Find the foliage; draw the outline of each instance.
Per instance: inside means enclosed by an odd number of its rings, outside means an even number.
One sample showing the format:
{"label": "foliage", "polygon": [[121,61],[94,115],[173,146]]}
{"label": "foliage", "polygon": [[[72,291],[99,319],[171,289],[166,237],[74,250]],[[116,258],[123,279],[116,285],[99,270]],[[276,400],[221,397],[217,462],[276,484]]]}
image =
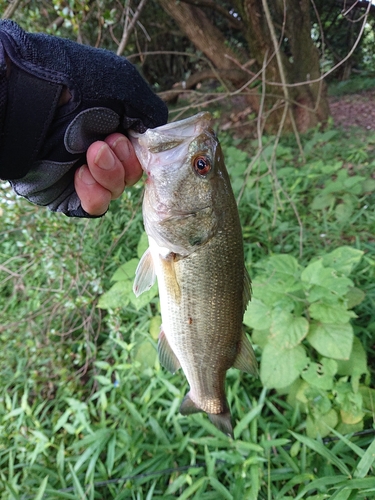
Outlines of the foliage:
{"label": "foliage", "polygon": [[[232,369],[227,374],[227,393],[235,424],[235,440],[226,439],[203,414],[184,417],[177,411],[188,386],[180,373],[170,374],[160,367],[155,349],[161,317],[156,290],[136,299],[129,292],[135,266],[145,247],[140,210],[141,185],[128,190],[102,220],[73,221],[18,200],[3,186],[1,201],[0,305],[2,312],[0,347],[0,494],[2,500],[34,498],[199,499],[373,498],[375,487],[373,476],[374,364],[375,231],[374,194],[375,137],[367,133],[346,135],[335,129],[307,134],[299,149],[293,138],[264,137],[261,143],[242,143],[224,135],[223,148],[239,205],[244,233],[246,263],[253,278],[254,297],[245,318],[256,345],[256,354],[261,360],[261,380]],[[293,366],[277,364],[276,357],[297,349],[302,360],[294,377]],[[337,343],[321,342],[322,329],[335,336],[339,327],[341,335]],[[284,381],[274,381],[274,368],[284,368]],[[267,357],[276,344],[278,348],[268,365]],[[263,313],[262,325],[255,323]]]}

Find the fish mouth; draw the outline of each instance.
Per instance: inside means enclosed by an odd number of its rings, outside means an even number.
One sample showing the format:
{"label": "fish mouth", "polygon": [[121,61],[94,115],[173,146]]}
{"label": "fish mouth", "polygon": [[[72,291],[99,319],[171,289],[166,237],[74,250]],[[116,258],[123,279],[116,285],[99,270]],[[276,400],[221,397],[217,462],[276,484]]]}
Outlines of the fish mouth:
{"label": "fish mouth", "polygon": [[179,121],[169,123],[154,129],[148,129],[145,133],[141,134],[135,132],[131,130],[129,131],[130,139],[137,150],[137,145],[144,147],[152,154],[159,153],[171,150],[184,143],[188,143],[193,139],[209,128],[211,128],[212,116],[209,112],[202,112],[195,115]]}

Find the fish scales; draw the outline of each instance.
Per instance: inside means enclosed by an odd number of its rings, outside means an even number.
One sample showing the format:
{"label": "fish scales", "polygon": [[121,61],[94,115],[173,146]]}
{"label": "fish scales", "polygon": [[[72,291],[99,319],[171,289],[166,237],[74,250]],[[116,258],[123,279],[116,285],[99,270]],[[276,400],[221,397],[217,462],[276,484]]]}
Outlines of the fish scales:
{"label": "fish scales", "polygon": [[132,141],[137,155],[148,176],[143,205],[144,222],[150,246],[142,258],[136,272],[134,291],[138,295],[151,286],[157,276],[159,289],[162,319],[162,327],[158,347],[161,364],[172,372],[181,367],[189,383],[190,389],[179,410],[184,414],[204,411],[218,428],[227,434],[233,435],[231,419],[225,395],[225,372],[232,366],[256,375],[256,360],[250,344],[242,329],[244,307],[250,297],[249,280],[245,269],[241,228],[236,204],[218,141],[211,127],[211,116],[207,113],[201,113],[193,117],[140,134],[132,134]]}

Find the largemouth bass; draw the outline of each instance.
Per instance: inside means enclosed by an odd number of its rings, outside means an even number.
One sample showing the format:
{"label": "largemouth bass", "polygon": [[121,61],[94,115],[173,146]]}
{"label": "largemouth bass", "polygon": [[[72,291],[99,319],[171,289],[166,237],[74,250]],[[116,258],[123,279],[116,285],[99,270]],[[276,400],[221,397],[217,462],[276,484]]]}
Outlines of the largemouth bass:
{"label": "largemouth bass", "polygon": [[158,343],[158,352],[161,365],[173,373],[181,367],[190,385],[190,390],[181,404],[180,411],[184,415],[202,411],[207,413],[211,421],[225,434],[233,436],[231,417],[225,394],[226,371],[233,366],[248,373],[257,374],[257,364],[251,345],[242,328],[243,313],[250,298],[250,280],[244,265],[243,243],[238,211],[219,143],[211,125],[211,114],[204,112],[184,120],[148,130],[143,134],[132,133],[131,137],[136,153],[147,176],[143,205],[144,224],[150,245],[138,265],[133,289],[137,296],[151,287],[157,276],[160,298],[162,325]]}

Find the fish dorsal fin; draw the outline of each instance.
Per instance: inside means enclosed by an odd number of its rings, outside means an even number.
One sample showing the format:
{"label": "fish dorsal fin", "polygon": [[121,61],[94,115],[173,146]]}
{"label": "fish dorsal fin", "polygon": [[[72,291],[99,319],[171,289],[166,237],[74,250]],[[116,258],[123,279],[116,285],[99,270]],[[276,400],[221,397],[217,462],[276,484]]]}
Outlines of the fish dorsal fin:
{"label": "fish dorsal fin", "polygon": [[135,278],[133,286],[133,292],[137,297],[145,291],[149,290],[155,282],[156,276],[153,262],[151,254],[150,249],[147,249],[143,255],[137,267],[135,274]]}
{"label": "fish dorsal fin", "polygon": [[252,374],[256,376],[258,375],[257,365],[257,361],[252,347],[248,338],[243,331],[239,346],[237,356],[234,362],[233,366],[238,369],[245,372]]}
{"label": "fish dorsal fin", "polygon": [[179,361],[169,344],[165,334],[163,330],[161,330],[159,335],[158,344],[158,352],[160,364],[166,369],[172,373],[175,373],[181,366]]}
{"label": "fish dorsal fin", "polygon": [[247,270],[245,266],[244,269],[244,274],[243,295],[243,311],[245,311],[247,307],[248,303],[251,299],[252,290],[251,283],[251,279]]}

